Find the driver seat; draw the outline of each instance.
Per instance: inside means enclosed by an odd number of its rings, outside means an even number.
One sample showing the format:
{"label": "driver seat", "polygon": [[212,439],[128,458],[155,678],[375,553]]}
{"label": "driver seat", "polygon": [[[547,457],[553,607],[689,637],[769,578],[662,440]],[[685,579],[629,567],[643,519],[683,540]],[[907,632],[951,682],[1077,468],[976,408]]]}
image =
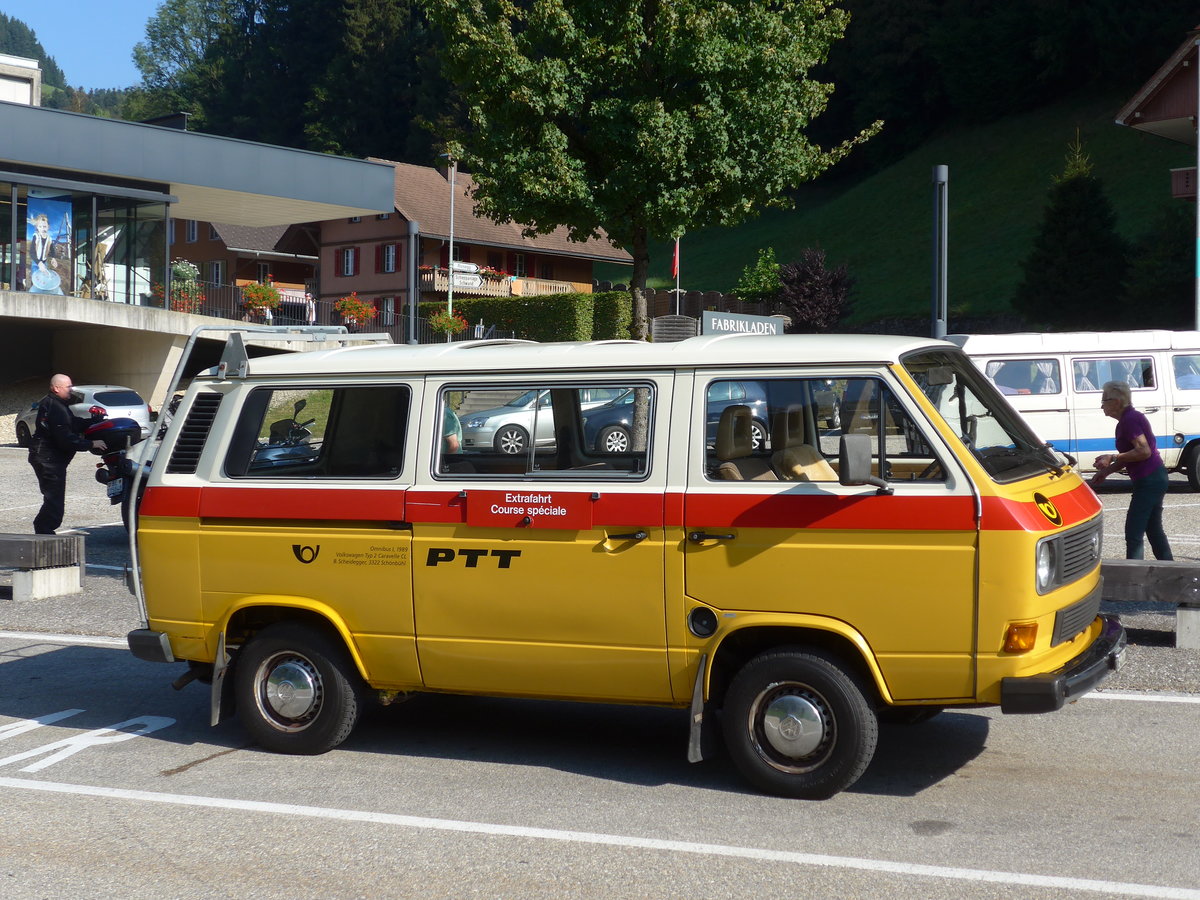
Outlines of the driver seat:
{"label": "driver seat", "polygon": [[817,448],[803,441],[803,421],[804,407],[794,406],[787,410],[778,412],[773,416],[771,434],[772,446],[777,448],[772,456],[772,464],[785,479],[796,481],[838,481],[838,475]]}

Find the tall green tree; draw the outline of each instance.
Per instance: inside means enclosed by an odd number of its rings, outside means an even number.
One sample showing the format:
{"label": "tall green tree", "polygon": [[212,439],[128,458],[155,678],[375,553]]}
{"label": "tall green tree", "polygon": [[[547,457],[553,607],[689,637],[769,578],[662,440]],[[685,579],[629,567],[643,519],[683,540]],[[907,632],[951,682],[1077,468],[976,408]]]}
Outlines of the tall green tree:
{"label": "tall green tree", "polygon": [[144,87],[154,91],[170,90],[177,91],[183,86],[187,74],[204,60],[206,53],[217,37],[222,23],[227,21],[233,9],[233,0],[164,0],[147,22],[144,41],[137,43],[133,50],[134,62],[142,76]]}
{"label": "tall green tree", "polygon": [[515,221],[540,234],[565,225],[572,239],[583,240],[603,232],[633,255],[634,337],[647,335],[645,289],[650,239],[670,239],[706,225],[735,225],[768,203],[787,204],[786,191],[823,173],[875,127],[827,151],[807,139],[806,128],[825,107],[833,86],[807,77],[845,30],[846,13],[821,0],[561,0],[422,0],[429,16],[446,34],[446,70],[460,91],[471,127],[454,132],[447,148],[473,172],[480,209],[497,222]]}
{"label": "tall green tree", "polygon": [[1055,178],[1032,250],[1023,267],[1023,275],[1012,306],[1033,322],[1067,329],[1119,327],[1124,316],[1123,302],[1128,264],[1128,246],[1115,230],[1115,214],[1099,179],[1094,175],[1090,161],[1077,137],[1069,147],[1063,174]]}

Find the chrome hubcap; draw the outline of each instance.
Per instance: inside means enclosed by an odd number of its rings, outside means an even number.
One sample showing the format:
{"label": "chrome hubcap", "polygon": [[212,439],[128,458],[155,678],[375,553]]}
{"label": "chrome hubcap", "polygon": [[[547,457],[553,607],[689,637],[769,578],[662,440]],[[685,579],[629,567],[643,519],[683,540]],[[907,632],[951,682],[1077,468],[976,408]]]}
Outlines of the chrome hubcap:
{"label": "chrome hubcap", "polygon": [[749,726],[756,751],[765,762],[780,771],[793,774],[811,771],[825,762],[832,750],[836,737],[836,724],[829,706],[824,697],[808,685],[792,682],[769,684],[758,696],[750,711]]}
{"label": "chrome hubcap", "polygon": [[320,708],[322,696],[321,675],[309,660],[291,653],[275,655],[263,663],[259,671],[258,704],[265,717],[276,727],[286,731],[298,731],[307,726]]}

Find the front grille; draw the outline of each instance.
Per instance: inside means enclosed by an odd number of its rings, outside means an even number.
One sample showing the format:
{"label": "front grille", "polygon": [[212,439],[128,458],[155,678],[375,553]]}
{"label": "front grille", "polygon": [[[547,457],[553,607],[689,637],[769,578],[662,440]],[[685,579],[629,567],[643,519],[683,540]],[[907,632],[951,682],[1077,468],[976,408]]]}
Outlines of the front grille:
{"label": "front grille", "polygon": [[1069,583],[1092,571],[1099,563],[1102,520],[1098,518],[1089,524],[1081,526],[1063,534],[1057,538],[1059,545],[1059,584]]}
{"label": "front grille", "polygon": [[1085,629],[1098,615],[1103,590],[1098,586],[1085,598],[1057,612],[1055,622],[1051,645],[1056,646],[1073,638]]}
{"label": "front grille", "polygon": [[166,469],[167,474],[194,474],[196,470],[206,439],[217,412],[223,395],[219,393],[201,393],[196,396],[178,436]]}

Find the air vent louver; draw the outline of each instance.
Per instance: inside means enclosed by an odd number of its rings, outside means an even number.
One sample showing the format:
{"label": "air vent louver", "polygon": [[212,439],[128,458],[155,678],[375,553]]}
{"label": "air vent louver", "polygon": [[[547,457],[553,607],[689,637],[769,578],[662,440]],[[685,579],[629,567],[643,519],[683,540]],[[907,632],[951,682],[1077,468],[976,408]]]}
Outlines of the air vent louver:
{"label": "air vent louver", "polygon": [[191,474],[195,473],[206,440],[220,405],[223,394],[217,393],[202,393],[197,395],[190,409],[186,420],[177,438],[166,470],[167,474]]}

